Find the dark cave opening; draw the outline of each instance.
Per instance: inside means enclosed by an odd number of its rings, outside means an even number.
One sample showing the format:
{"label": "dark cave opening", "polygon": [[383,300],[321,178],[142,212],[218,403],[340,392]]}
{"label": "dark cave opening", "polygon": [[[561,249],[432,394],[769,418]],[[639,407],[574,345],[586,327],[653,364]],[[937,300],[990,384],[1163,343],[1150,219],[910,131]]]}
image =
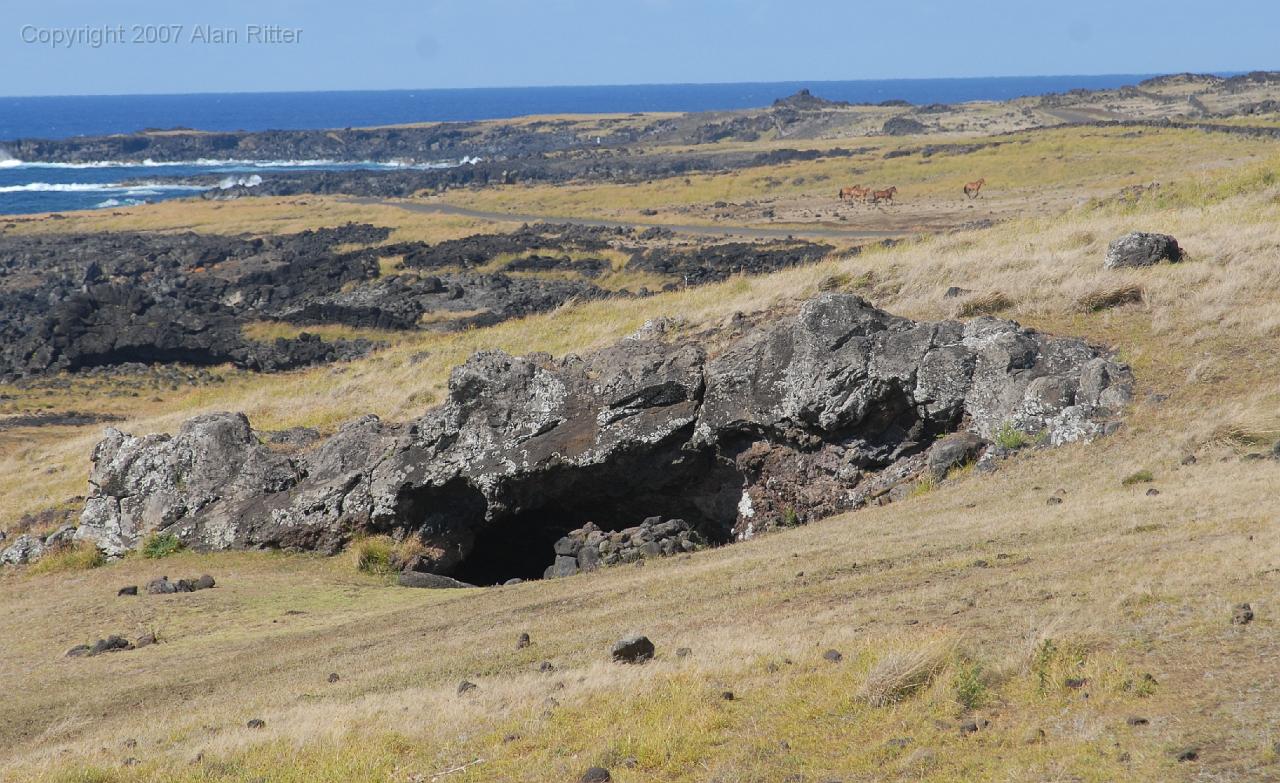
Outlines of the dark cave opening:
{"label": "dark cave opening", "polygon": [[477,529],[471,550],[450,575],[463,581],[480,585],[498,584],[513,578],[540,579],[555,559],[555,541],[590,521],[606,532],[637,526],[646,518],[684,519],[711,543],[728,541],[742,489],[743,476],[730,464],[717,459],[710,453],[683,453],[669,460],[653,456],[586,469],[579,467],[541,473],[536,480],[512,487],[514,512]]}

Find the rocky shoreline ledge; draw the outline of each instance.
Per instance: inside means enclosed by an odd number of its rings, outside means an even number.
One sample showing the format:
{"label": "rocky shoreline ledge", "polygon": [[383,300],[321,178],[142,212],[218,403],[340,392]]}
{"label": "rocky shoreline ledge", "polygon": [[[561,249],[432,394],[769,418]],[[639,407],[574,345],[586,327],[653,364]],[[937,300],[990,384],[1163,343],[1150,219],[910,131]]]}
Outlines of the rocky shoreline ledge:
{"label": "rocky shoreline ledge", "polygon": [[194,549],[285,548],[335,553],[359,534],[386,534],[418,544],[413,569],[483,585],[543,576],[552,552],[573,550],[576,567],[586,541],[600,542],[644,516],[676,521],[674,552],[683,528],[713,544],[745,539],[765,531],[903,497],[923,479],[936,480],[969,461],[985,465],[1007,453],[1010,432],[1021,442],[1053,446],[1109,432],[1131,397],[1132,374],[1104,351],[1077,340],[1047,336],[1003,320],[918,322],[884,313],[856,296],[825,293],[792,311],[745,318],[697,334],[683,334],[662,320],[603,350],[583,356],[512,356],[496,351],[479,352],[452,373],[447,401],[415,421],[394,425],[369,416],[351,421],[330,437],[292,448],[266,444],[243,414],[217,413],[191,418],[175,435],[132,436],[112,428],[94,450],[89,495],[73,536],[117,557],[130,551],[155,531],[167,532]]}

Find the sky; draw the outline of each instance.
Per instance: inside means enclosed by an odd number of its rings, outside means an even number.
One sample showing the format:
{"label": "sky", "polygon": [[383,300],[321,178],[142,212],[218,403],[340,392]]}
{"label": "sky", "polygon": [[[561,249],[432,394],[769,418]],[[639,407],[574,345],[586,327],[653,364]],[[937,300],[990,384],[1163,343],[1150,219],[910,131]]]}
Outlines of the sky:
{"label": "sky", "polygon": [[576,0],[223,0],[205,4],[168,0],[5,0],[0,20],[0,96],[432,88],[502,86],[681,83],[1232,71],[1280,68],[1280,4],[1274,0],[1231,0],[1211,4],[1189,0],[1074,0],[1068,3],[1033,0]]}

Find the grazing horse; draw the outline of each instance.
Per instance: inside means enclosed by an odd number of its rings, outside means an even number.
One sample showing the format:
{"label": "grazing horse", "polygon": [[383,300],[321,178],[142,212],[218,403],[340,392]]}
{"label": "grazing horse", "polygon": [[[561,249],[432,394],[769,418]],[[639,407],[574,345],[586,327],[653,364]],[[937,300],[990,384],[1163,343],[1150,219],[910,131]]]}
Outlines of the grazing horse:
{"label": "grazing horse", "polygon": [[980,178],[978,180],[965,184],[963,190],[965,195],[971,199],[975,198],[979,193],[981,189],[985,184],[985,178]]}
{"label": "grazing horse", "polygon": [[876,190],[871,192],[870,197],[872,203],[878,203],[882,201],[887,201],[893,204],[897,191],[896,185],[884,190]]}
{"label": "grazing horse", "polygon": [[846,200],[866,200],[867,196],[870,192],[870,188],[864,187],[860,185],[856,185],[849,187],[844,187],[839,190],[839,198],[841,201]]}

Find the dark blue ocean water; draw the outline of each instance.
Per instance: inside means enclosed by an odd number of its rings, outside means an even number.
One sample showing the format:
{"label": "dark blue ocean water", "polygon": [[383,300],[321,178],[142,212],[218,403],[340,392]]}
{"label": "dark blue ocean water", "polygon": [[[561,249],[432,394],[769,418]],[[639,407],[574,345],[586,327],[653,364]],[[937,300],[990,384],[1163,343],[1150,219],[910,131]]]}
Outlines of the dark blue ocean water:
{"label": "dark blue ocean water", "polygon": [[[763,107],[804,87],[827,99],[865,103],[899,98],[917,104],[1006,99],[1076,89],[1100,89],[1136,83],[1145,75],[1105,75],[817,82],[454,89],[387,91],[120,96],[0,97],[0,139],[51,138],[130,132],[148,128],[184,127],[205,130],[252,130],[348,127],[415,122],[493,119],[531,114],[709,110]],[[346,168],[377,164],[317,162],[192,162],[188,165],[144,166],[54,166],[22,163],[8,158],[0,140],[0,214],[104,208],[189,195],[199,191],[189,188],[123,186],[123,182],[161,176],[218,173],[231,177],[250,176],[256,171],[324,167]]]}

